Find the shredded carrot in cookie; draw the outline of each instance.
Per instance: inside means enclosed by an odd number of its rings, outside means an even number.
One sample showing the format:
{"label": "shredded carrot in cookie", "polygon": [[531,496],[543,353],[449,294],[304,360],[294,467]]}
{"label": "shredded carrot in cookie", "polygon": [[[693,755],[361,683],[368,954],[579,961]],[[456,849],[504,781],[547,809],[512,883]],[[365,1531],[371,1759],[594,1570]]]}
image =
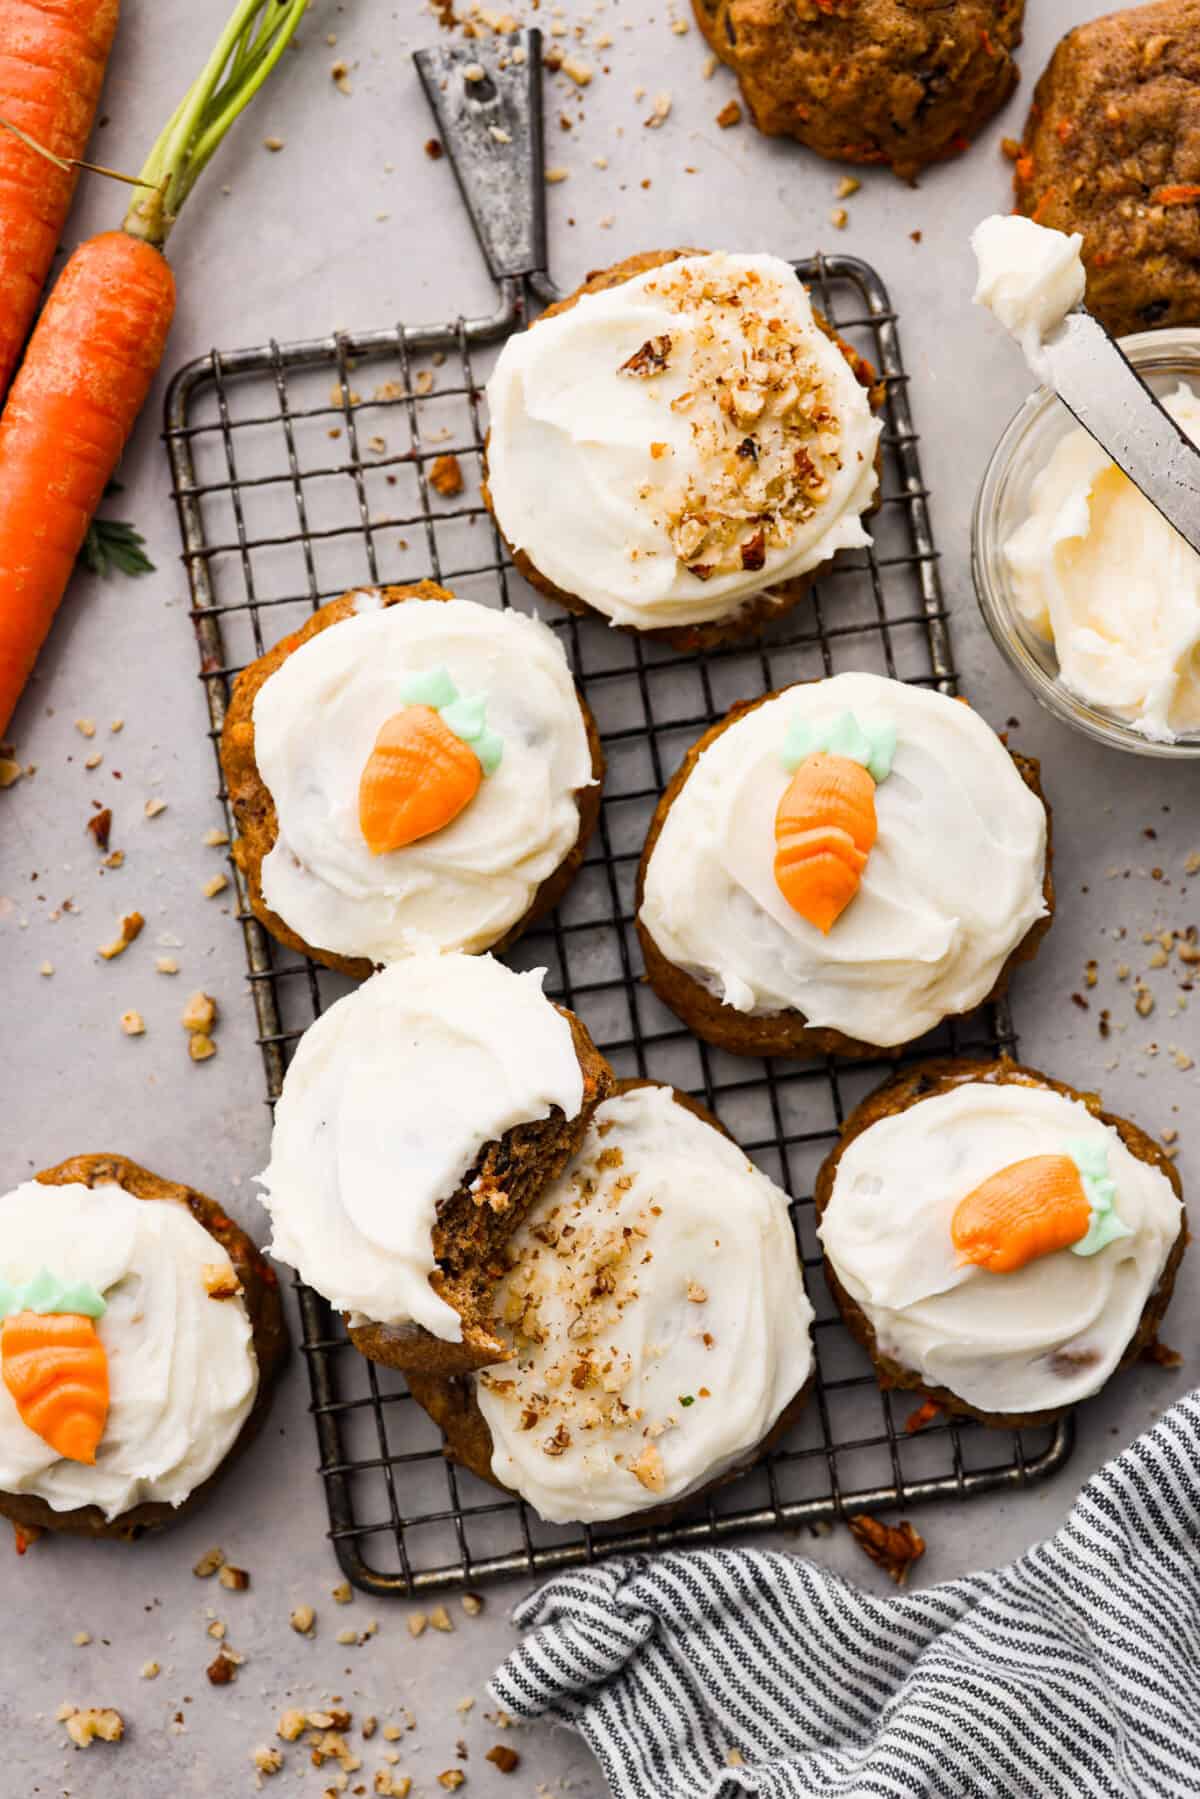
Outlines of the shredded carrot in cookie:
{"label": "shredded carrot in cookie", "polygon": [[1076,1244],[1088,1234],[1092,1209],[1077,1162],[1067,1154],[1047,1154],[1026,1158],[1002,1169],[974,1189],[958,1205],[951,1221],[951,1234],[960,1261],[1000,1274],[1016,1271],[1030,1261]]}
{"label": "shredded carrot in cookie", "polygon": [[1165,206],[1190,203],[1200,201],[1200,184],[1177,184],[1161,187],[1153,193],[1152,198],[1155,203]]}
{"label": "shredded carrot in cookie", "polygon": [[779,803],[775,820],[776,853],[773,872],[780,891],[793,909],[826,934],[859,890],[863,870],[877,835],[874,779],[867,769],[849,758],[821,751],[807,757],[794,774]]}
{"label": "shredded carrot in cookie", "polygon": [[370,850],[375,856],[409,845],[446,827],[472,801],[481,783],[483,772],[477,753],[445,724],[436,709],[428,705],[409,705],[385,721],[361,777],[359,789],[359,825]]}
{"label": "shredded carrot in cookie", "polygon": [[92,1318],[74,1313],[42,1313],[26,1310],[7,1317],[0,1328],[0,1373],[24,1423],[63,1458],[91,1465],[106,1423],[110,1395],[107,1357]]}

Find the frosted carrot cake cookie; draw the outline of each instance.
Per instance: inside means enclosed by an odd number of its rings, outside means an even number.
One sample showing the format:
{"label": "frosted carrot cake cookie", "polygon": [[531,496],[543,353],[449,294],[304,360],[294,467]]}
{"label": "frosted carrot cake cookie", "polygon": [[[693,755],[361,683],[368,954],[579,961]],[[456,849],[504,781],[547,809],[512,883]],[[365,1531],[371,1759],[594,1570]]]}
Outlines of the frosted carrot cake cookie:
{"label": "frosted carrot cake cookie", "polygon": [[265,1417],[274,1380],[286,1354],[287,1338],[276,1277],[248,1237],[205,1195],[155,1175],[121,1156],[83,1155],[46,1171],[0,1197],[0,1513],[23,1529],[45,1529],[132,1540],[200,1503],[231,1458],[252,1439]]}
{"label": "frosted carrot cake cookie", "polygon": [[505,343],[488,387],[490,419],[485,497],[523,575],[561,604],[688,649],[744,636],[795,605],[836,552],[869,542],[863,519],[876,500],[879,421],[872,411],[873,370],[817,316],[791,265],[771,255],[669,251],[635,256],[597,275]]}
{"label": "frosted carrot cake cookie", "polygon": [[460,1372],[495,1360],[505,1352],[491,1310],[500,1250],[536,1198],[572,1156],[612,1076],[577,1016],[555,1005],[542,993],[542,971],[517,974],[489,956],[415,955],[388,967],[325,1011],[300,1040],[276,1109],[270,1163],[260,1180],[273,1228],[272,1251],[349,1318],[352,1339],[369,1358],[401,1368]]}
{"label": "frosted carrot cake cookie", "polygon": [[599,813],[603,757],[596,728],[553,631],[531,616],[456,599],[446,590],[424,581],[414,586],[355,591],[325,606],[303,627],[243,671],[237,681],[222,735],[221,756],[239,834],[234,848],[257,917],[285,945],[356,977],[421,949],[480,951],[505,946],[560,900],[580,862]]}
{"label": "frosted carrot cake cookie", "polygon": [[533,1205],[507,1246],[496,1301],[509,1360],[463,1380],[413,1376],[411,1390],[444,1430],[448,1455],[483,1478],[518,1493],[546,1520],[595,1522],[663,1516],[753,1462],[793,1421],[807,1396],[812,1377],[811,1308],[806,1295],[786,1195],[759,1171],[704,1110],[666,1086],[628,1082],[598,1107],[576,1156]]}
{"label": "frosted carrot cake cookie", "polygon": [[927,1063],[908,1070],[863,1102],[844,1124],[841,1143],[819,1172],[815,1200],[829,1283],[849,1329],[870,1353],[883,1385],[919,1390],[945,1408],[998,1425],[1042,1424],[1094,1392],[1153,1341],[1169,1300],[1186,1239],[1179,1175],[1160,1147],[1133,1123],[1103,1111],[1098,1098],[1006,1060],[990,1064],[959,1060]]}
{"label": "frosted carrot cake cookie", "polygon": [[659,802],[645,843],[639,878],[637,924],[649,980],[662,999],[702,1038],[736,1053],[776,1055],[857,1054],[899,1047],[1002,990],[1013,964],[1034,954],[1053,910],[1048,817],[1035,760],[1012,755],[977,712],[937,692],[869,674],[848,673],[784,690],[736,707],[693,746]]}

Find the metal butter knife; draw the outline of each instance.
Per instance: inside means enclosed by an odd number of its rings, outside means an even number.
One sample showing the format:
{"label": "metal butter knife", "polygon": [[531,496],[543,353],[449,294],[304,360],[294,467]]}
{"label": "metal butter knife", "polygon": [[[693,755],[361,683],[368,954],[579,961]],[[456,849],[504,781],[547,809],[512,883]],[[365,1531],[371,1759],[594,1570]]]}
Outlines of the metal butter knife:
{"label": "metal butter knife", "polygon": [[1087,311],[1081,308],[1069,314],[1061,326],[1041,342],[1037,371],[1075,417],[1191,547],[1200,555],[1200,452],[1123,355],[1119,345]]}

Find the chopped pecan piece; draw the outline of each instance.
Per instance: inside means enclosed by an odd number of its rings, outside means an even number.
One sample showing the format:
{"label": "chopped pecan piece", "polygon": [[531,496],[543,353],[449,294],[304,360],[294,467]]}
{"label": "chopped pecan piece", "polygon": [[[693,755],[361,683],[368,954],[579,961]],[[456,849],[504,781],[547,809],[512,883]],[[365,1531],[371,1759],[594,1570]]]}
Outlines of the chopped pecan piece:
{"label": "chopped pecan piece", "polygon": [[618,372],[641,378],[651,378],[667,370],[672,340],[668,334],[661,334],[647,340],[619,367]]}
{"label": "chopped pecan piece", "polygon": [[429,470],[429,483],[442,498],[455,497],[463,491],[464,481],[460,465],[456,456],[452,454],[444,454],[435,458]]}
{"label": "chopped pecan piece", "polygon": [[765,564],[766,554],[765,533],[761,529],[750,538],[744,541],[741,547],[741,558],[743,569],[750,571],[760,571]]}
{"label": "chopped pecan piece", "polygon": [[632,1463],[630,1470],[641,1485],[647,1490],[653,1493],[660,1493],[665,1490],[666,1478],[665,1469],[660,1452],[653,1443],[648,1443],[641,1452],[636,1461]]}
{"label": "chopped pecan piece", "polygon": [[868,1557],[879,1566],[901,1587],[906,1584],[913,1563],[924,1554],[926,1545],[923,1538],[907,1520],[893,1527],[866,1513],[848,1519],[849,1529],[855,1541]]}

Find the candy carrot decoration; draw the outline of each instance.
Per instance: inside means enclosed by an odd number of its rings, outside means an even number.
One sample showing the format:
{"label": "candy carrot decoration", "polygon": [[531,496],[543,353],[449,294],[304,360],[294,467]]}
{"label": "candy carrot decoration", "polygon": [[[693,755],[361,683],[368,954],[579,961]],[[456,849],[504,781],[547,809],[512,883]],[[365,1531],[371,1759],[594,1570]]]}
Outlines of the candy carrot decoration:
{"label": "candy carrot decoration", "polygon": [[411,678],[399,689],[405,707],[384,721],[359,782],[359,826],[373,856],[403,848],[446,827],[471,803],[484,778],[499,766],[503,745],[498,736],[486,727],[483,696],[461,699],[444,667]]}
{"label": "candy carrot decoration", "polygon": [[481,783],[483,772],[475,753],[444,724],[436,710],[427,706],[410,706],[385,721],[359,783],[359,823],[371,853],[377,855],[406,846],[445,827],[472,801]]}
{"label": "candy carrot decoration", "polygon": [[0,1311],[5,1314],[0,1330],[0,1373],[24,1424],[63,1458],[91,1465],[106,1423],[110,1399],[107,1355],[94,1322],[106,1309],[104,1300],[88,1285],[65,1286],[43,1271],[23,1289],[10,1289],[0,1282]]}
{"label": "candy carrot decoration", "polygon": [[1065,1153],[1035,1155],[1006,1166],[976,1187],[958,1204],[951,1221],[951,1235],[961,1264],[972,1264],[997,1274],[1008,1274],[1041,1257],[1068,1248],[1078,1255],[1091,1255],[1116,1238],[1132,1234],[1114,1210],[1115,1186],[1107,1171],[1107,1152],[1104,1146],[1089,1140],[1074,1145]]}
{"label": "candy carrot decoration", "polygon": [[849,712],[816,731],[796,721],[790,730],[782,754],[784,766],[795,771],[775,813],[775,882],[789,906],[826,934],[855,896],[878,832],[874,788],[889,774],[897,737],[889,726],[864,726]]}
{"label": "candy carrot decoration", "polygon": [[0,1330],[3,1379],[24,1423],[62,1457],[91,1465],[107,1419],[109,1392],[107,1357],[91,1318],[75,1314],[41,1314],[25,1311],[5,1320]]}
{"label": "candy carrot decoration", "polygon": [[1074,1245],[1087,1234],[1091,1210],[1078,1167],[1068,1154],[1029,1157],[1002,1169],[974,1189],[955,1209],[950,1232],[961,1262],[977,1265],[999,1274],[1012,1272],[1034,1259]]}

